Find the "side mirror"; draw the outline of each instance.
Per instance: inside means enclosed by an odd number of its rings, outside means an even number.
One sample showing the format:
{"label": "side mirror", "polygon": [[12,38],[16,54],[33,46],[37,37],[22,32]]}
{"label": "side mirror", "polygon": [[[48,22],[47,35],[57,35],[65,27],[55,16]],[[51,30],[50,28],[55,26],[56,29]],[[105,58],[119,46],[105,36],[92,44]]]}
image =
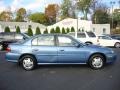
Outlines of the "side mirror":
{"label": "side mirror", "polygon": [[78,42],[75,46],[78,48],[81,46]]}

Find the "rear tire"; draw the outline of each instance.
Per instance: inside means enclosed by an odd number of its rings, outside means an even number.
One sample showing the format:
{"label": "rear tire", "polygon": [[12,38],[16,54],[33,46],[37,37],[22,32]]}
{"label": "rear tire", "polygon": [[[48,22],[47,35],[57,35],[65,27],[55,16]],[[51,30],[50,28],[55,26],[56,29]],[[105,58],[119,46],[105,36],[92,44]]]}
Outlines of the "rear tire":
{"label": "rear tire", "polygon": [[116,48],[120,48],[120,43],[118,42],[116,42],[114,46]]}
{"label": "rear tire", "polygon": [[100,69],[104,66],[105,60],[105,59],[102,55],[98,54],[94,54],[96,55],[91,56],[89,60],[89,64],[92,69],[97,69],[95,70]]}
{"label": "rear tire", "polygon": [[36,64],[36,60],[33,56],[29,55],[27,55],[23,56],[20,60],[23,68],[24,69],[28,71],[33,70],[36,66],[37,62]]}

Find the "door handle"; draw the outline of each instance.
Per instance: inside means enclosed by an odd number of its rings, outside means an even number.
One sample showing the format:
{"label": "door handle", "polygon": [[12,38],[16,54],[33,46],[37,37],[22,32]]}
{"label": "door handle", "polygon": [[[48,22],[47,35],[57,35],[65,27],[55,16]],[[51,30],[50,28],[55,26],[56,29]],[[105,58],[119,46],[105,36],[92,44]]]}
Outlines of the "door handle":
{"label": "door handle", "polygon": [[60,50],[62,52],[65,50]]}
{"label": "door handle", "polygon": [[38,52],[40,50],[36,49],[33,49],[32,52]]}

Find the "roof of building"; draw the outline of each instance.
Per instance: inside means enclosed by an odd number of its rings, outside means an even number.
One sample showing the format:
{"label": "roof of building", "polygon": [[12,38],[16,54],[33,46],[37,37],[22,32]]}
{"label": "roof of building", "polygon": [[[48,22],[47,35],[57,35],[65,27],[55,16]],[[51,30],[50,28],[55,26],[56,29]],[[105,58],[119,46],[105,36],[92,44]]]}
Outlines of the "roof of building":
{"label": "roof of building", "polygon": [[32,28],[40,27],[41,28],[46,28],[46,26],[38,23],[32,22],[6,22],[0,21],[0,25],[3,27],[10,26],[8,27],[15,28],[16,26],[20,26],[18,27],[23,28],[21,27],[25,28],[25,26],[30,26],[28,25],[32,26]]}

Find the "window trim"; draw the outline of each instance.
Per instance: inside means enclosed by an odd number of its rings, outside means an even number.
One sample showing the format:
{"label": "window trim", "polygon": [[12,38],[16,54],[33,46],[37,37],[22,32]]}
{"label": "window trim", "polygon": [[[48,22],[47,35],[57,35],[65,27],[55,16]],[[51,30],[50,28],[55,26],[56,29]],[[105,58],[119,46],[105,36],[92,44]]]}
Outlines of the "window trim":
{"label": "window trim", "polygon": [[[47,46],[52,47],[56,46],[55,45],[55,35],[41,35],[36,37],[34,37],[31,41],[31,46],[42,46],[40,47],[44,46],[49,47]],[[38,45],[38,38],[41,36],[49,36],[53,36],[54,40],[53,39],[54,45]],[[37,37],[37,45],[33,45],[32,43],[34,39],[36,39]]]}

